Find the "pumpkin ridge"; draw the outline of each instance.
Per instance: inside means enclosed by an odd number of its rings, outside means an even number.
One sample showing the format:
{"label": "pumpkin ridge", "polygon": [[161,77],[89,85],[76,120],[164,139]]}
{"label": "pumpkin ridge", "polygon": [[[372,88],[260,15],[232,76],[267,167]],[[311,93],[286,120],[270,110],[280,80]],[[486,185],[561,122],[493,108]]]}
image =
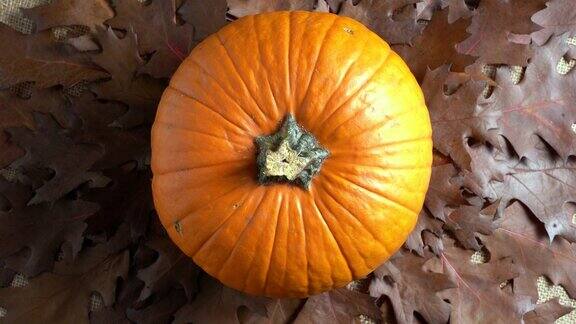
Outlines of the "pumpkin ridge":
{"label": "pumpkin ridge", "polygon": [[[340,89],[344,83],[352,68],[357,62],[358,58],[361,56],[365,49],[368,42],[368,41],[365,37],[361,48],[362,49],[356,50],[357,54],[354,58],[349,60],[350,64],[346,67],[346,71],[343,75],[341,79],[335,87],[334,91],[332,93],[325,103],[326,106],[330,106],[330,104],[335,95]],[[315,122],[311,122],[312,125],[322,125],[329,117],[330,116],[323,118],[322,122],[319,123]],[[363,85],[359,86],[363,88]]]}
{"label": "pumpkin ridge", "polygon": [[[361,147],[361,151],[370,151],[374,149],[386,147],[396,145],[408,143],[418,141],[427,140],[431,140],[431,136],[424,136],[420,137],[407,139],[403,139],[395,141],[387,142],[377,145],[369,147]],[[338,150],[337,148],[333,148],[335,149],[332,149],[333,155],[340,153],[340,154],[344,154],[351,151],[342,150]],[[359,150],[355,150],[353,152],[355,153]],[[349,149],[348,145],[345,149]]]}
{"label": "pumpkin ridge", "polygon": [[[200,131],[191,128],[187,128],[167,121],[158,120],[154,122],[160,124],[165,125],[165,127],[193,133],[198,134],[203,136],[207,136],[213,138],[226,141],[239,146],[245,147],[246,145],[234,141],[229,139],[230,138],[224,138],[220,136]],[[185,151],[177,151],[180,152],[187,152]],[[192,149],[195,150],[197,149]]]}
{"label": "pumpkin ridge", "polygon": [[384,67],[386,62],[390,56],[391,49],[389,49],[388,53],[383,60],[368,79],[360,86],[358,88],[354,93],[348,96],[348,99],[337,107],[331,112],[328,115],[320,124],[325,125],[333,116],[335,114],[357,97],[358,94],[365,89],[366,86],[372,82],[374,78],[379,74],[380,70]]}
{"label": "pumpkin ridge", "polygon": [[306,276],[303,277],[307,280],[303,285],[306,289],[307,295],[310,291],[310,265],[308,256],[309,254],[308,249],[309,243],[308,245],[307,238],[306,227],[302,211],[302,208],[300,200],[296,200],[292,203],[296,204],[297,215],[295,215],[299,218],[299,222],[302,232],[302,241],[304,246],[303,251],[304,249],[303,257],[305,258],[306,270]]}
{"label": "pumpkin ridge", "polygon": [[174,173],[178,173],[185,172],[197,169],[206,168],[233,163],[240,162],[248,160],[248,158],[241,158],[243,159],[233,160],[229,160],[211,164],[205,165],[195,166],[191,166],[184,168],[173,170],[161,172],[155,174],[160,176]]}
{"label": "pumpkin ridge", "polygon": [[265,124],[270,121],[269,120],[269,119],[257,100],[249,87],[247,82],[244,79],[240,73],[238,69],[237,64],[234,60],[230,54],[229,50],[225,45],[220,36],[220,32],[216,32],[218,33],[214,34],[223,48],[233,67],[236,73],[243,84],[244,88],[245,88],[258,109],[263,118]]}
{"label": "pumpkin ridge", "polygon": [[282,214],[283,208],[284,208],[282,192],[278,192],[280,202],[279,203],[279,209],[277,213],[275,213],[276,215],[276,220],[275,229],[273,232],[273,241],[271,250],[269,255],[267,259],[268,259],[268,264],[266,272],[264,276],[264,284],[262,288],[262,291],[266,291],[266,288],[270,286],[268,286],[268,282],[270,271],[270,269],[272,265],[272,257],[274,253],[275,248],[278,235],[278,226],[280,222],[279,218]]}
{"label": "pumpkin ridge", "polygon": [[[319,211],[321,212],[324,219],[332,234],[336,239],[336,235],[334,229],[339,229],[343,236],[348,239],[348,243],[350,247],[355,251],[357,255],[362,261],[367,269],[369,269],[368,265],[367,265],[365,256],[364,256],[353,242],[355,240],[344,230],[342,225],[336,216],[331,213],[330,210],[321,198],[320,195],[316,195],[314,198]],[[348,261],[351,256],[345,256],[350,268],[351,268],[353,278],[358,278],[358,273],[353,270],[350,264],[355,264],[355,262]],[[326,219],[329,214],[332,221],[330,222]],[[329,212],[323,213],[321,209]],[[339,241],[344,241],[341,236]],[[334,225],[330,225],[331,222]],[[344,249],[347,251],[350,249]]]}
{"label": "pumpkin ridge", "polygon": [[[207,235],[207,237],[198,247],[195,251],[191,251],[192,257],[195,260],[197,256],[207,245],[224,227],[235,214],[241,210],[241,207],[230,210],[230,212],[222,221],[211,234]],[[245,205],[247,203],[246,200],[250,200],[252,198],[246,192],[242,199],[242,205]],[[190,213],[187,217],[192,214],[199,212],[198,211]],[[237,189],[243,186],[242,185],[235,188]],[[220,268],[222,268],[221,266],[220,264]]]}
{"label": "pumpkin ridge", "polygon": [[349,179],[328,170],[325,170],[327,171],[323,173],[328,177],[330,177],[326,174],[331,174],[333,178],[338,178],[343,180],[363,190],[364,191],[368,192],[372,195],[374,195],[383,198],[387,201],[392,203],[408,211],[412,214],[418,215],[418,212],[416,212],[410,208],[409,208],[403,204],[393,199],[392,199],[383,192],[377,192],[373,191],[373,189],[368,188],[356,182],[349,180]]}
{"label": "pumpkin ridge", "polygon": [[302,106],[302,103],[306,102],[308,98],[310,86],[317,72],[317,69],[318,61],[324,49],[326,43],[326,39],[329,33],[331,32],[335,25],[337,20],[339,19],[338,16],[335,16],[330,26],[330,27],[327,28],[325,33],[321,42],[321,44],[315,59],[315,63],[312,66],[312,72],[306,88],[306,91],[303,97],[302,102],[298,104],[298,111],[295,115],[300,115],[300,110]]}
{"label": "pumpkin ridge", "polygon": [[[300,62],[301,62],[300,58],[302,50],[302,46],[304,42],[306,33],[306,31],[309,31],[309,24],[312,16],[311,14],[307,14],[307,18],[306,18],[304,30],[305,32],[301,35],[300,40],[301,38],[298,54],[298,59],[295,61],[297,62],[295,71],[300,71]],[[292,98],[296,98],[296,95],[295,90],[297,89],[298,85],[292,85],[291,83],[291,86],[292,92],[290,93]],[[295,103],[295,107],[292,108],[298,109],[296,107],[300,106],[303,103],[299,102],[301,103]],[[292,70],[289,70],[290,75],[293,75]],[[291,111],[291,113],[296,113],[296,111]],[[290,51],[293,50],[291,46]],[[292,77],[291,82],[293,78]]]}
{"label": "pumpkin ridge", "polygon": [[378,165],[358,164],[357,162],[347,161],[340,159],[333,159],[329,162],[332,164],[343,164],[353,166],[359,166],[369,168],[376,168],[390,170],[411,170],[424,169],[429,167],[429,165],[428,164],[422,165],[410,165],[398,166],[382,165]]}
{"label": "pumpkin ridge", "polygon": [[186,97],[198,103],[202,106],[206,108],[206,110],[208,110],[218,115],[227,122],[231,125],[237,128],[242,131],[239,135],[249,133],[249,131],[234,123],[226,118],[214,108],[209,106],[193,96],[186,93],[184,91],[177,88],[169,85],[168,87],[169,89],[178,93],[181,95]]}
{"label": "pumpkin ridge", "polygon": [[[257,216],[265,217],[266,213],[258,212],[263,203],[266,199],[269,191],[264,190],[262,195],[260,199],[248,221],[241,230],[236,242],[241,242],[245,235],[246,231],[252,224],[252,223]],[[234,254],[234,253],[241,244],[235,244],[233,248],[229,252],[227,257],[221,265],[218,274],[219,278],[224,269],[226,268],[228,263],[230,259]]]}
{"label": "pumpkin ridge", "polygon": [[[334,203],[342,208],[350,217],[350,218],[355,219],[360,226],[361,227],[365,229],[366,233],[367,233],[376,241],[381,244],[382,248],[386,249],[386,247],[384,243],[380,241],[380,239],[370,230],[371,226],[366,226],[363,221],[362,221],[355,215],[337,199],[334,196],[330,190],[322,185],[318,188],[320,189],[321,188],[323,193],[325,193],[330,199],[334,201]],[[388,253],[388,251],[385,252]]]}
{"label": "pumpkin ridge", "polygon": [[[192,216],[200,211],[202,211],[202,209],[207,207],[212,206],[221,199],[235,191],[244,186],[244,184],[239,184],[241,185],[236,186],[231,189],[212,199],[211,200],[208,204],[193,209],[189,211],[188,210],[184,211],[180,217],[175,217],[178,219],[177,220],[173,222],[181,222],[185,220],[189,217]],[[246,198],[245,194],[243,197],[242,195],[242,201]],[[216,233],[213,233],[209,236],[211,236]]]}
{"label": "pumpkin ridge", "polygon": [[[343,254],[342,248],[339,242],[334,235],[327,223],[323,215],[319,209],[317,203],[315,194],[312,194],[311,197],[312,204],[310,205],[315,208],[315,212],[320,222],[324,228],[324,233],[329,234],[329,238],[331,237],[333,242],[332,242],[338,250],[339,253],[347,267],[349,273],[349,277],[351,280],[354,276],[354,272],[351,267],[350,262],[344,253]],[[334,275],[333,271],[331,272],[332,278],[332,282],[335,283],[333,276]]]}
{"label": "pumpkin ridge", "polygon": [[[263,67],[265,79],[265,82],[268,86],[269,91],[274,104],[275,116],[271,119],[276,119],[280,118],[281,114],[279,108],[276,98],[275,92],[273,91],[271,83],[270,84],[268,69]],[[261,52],[262,52],[260,47],[262,43],[259,38],[258,35],[256,25],[256,16],[251,16],[251,19],[254,33],[253,34],[258,46],[255,47],[258,53],[258,59],[260,62],[264,62]]]}
{"label": "pumpkin ridge", "polygon": [[242,104],[241,106],[232,95],[221,85],[219,80],[207,71],[206,70],[203,66],[203,65],[198,62],[192,58],[188,60],[190,62],[198,67],[199,67],[203,74],[211,78],[214,82],[230,100],[230,101],[234,103],[236,107],[248,117],[248,119],[252,121],[254,125],[258,127],[259,128],[261,128],[261,125],[256,121],[254,117],[249,114],[248,113],[244,108]]}

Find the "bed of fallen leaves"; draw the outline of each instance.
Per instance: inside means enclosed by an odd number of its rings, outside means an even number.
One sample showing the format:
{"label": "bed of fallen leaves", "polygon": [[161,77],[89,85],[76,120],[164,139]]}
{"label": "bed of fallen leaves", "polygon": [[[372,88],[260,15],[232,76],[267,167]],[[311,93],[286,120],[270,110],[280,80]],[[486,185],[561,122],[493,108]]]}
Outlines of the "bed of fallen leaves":
{"label": "bed of fallen leaves", "polygon": [[[22,11],[35,22],[35,33],[26,36],[0,23],[0,311],[0,321],[19,323],[165,323],[285,323],[416,322],[441,323],[496,323],[505,322],[548,323],[569,311],[554,300],[538,305],[536,278],[543,275],[576,297],[576,71],[570,71],[576,57],[576,7],[573,0],[464,0],[150,0],[55,0],[51,4]],[[245,15],[274,10],[305,10],[328,11],[360,20],[385,39],[404,57],[423,87],[433,124],[435,156],[431,186],[417,226],[404,248],[367,278],[343,288],[301,300],[276,300],[248,296],[229,289],[207,276],[171,243],[156,219],[150,193],[149,132],[160,95],[177,66],[196,44],[231,20]],[[485,262],[471,262],[471,256],[481,250]],[[20,288],[13,280],[25,277],[29,284]]]}

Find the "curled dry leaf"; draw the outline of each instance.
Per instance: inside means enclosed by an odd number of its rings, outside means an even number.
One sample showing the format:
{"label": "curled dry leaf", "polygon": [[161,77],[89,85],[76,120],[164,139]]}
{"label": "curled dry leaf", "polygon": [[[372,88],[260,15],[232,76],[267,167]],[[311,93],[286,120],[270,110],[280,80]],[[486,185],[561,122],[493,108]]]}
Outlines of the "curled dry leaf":
{"label": "curled dry leaf", "polygon": [[465,19],[471,17],[476,13],[474,9],[473,4],[479,1],[461,0],[442,0],[442,8],[449,7],[448,22],[451,24],[459,19],[463,18]]}
{"label": "curled dry leaf", "polygon": [[107,0],[56,0],[44,5],[24,10],[25,15],[34,21],[38,30],[45,30],[53,27],[64,26],[82,25],[90,27],[94,31],[97,26],[101,26],[104,21],[113,17],[114,13]]}
{"label": "curled dry leaf", "polygon": [[468,206],[464,205],[459,207],[448,215],[446,218],[446,227],[454,236],[459,243],[466,249],[480,250],[481,246],[477,238],[477,233],[488,235],[492,233],[494,228],[493,221],[497,211],[498,206],[498,202],[497,202],[483,209],[478,206]]}
{"label": "curled dry leaf", "polygon": [[445,217],[448,212],[447,208],[455,208],[460,205],[465,204],[466,202],[462,195],[461,190],[463,184],[462,179],[457,170],[451,163],[432,167],[432,173],[430,183],[426,197],[425,202],[426,207],[433,217],[445,221]]}
{"label": "curled dry leaf", "polygon": [[398,45],[393,48],[406,61],[417,80],[422,81],[428,69],[435,69],[444,64],[450,64],[451,71],[463,72],[465,67],[473,63],[475,59],[468,55],[464,55],[456,51],[456,44],[465,39],[467,35],[466,31],[469,21],[462,19],[452,24],[448,23],[448,10],[446,9],[441,11],[437,11],[430,22],[425,28],[422,34],[415,37],[413,41],[413,45]]}
{"label": "curled dry leaf", "polygon": [[424,269],[425,263],[435,256],[426,253],[424,258],[410,254],[402,254],[385,263],[374,271],[375,277],[370,285],[370,294],[375,297],[386,295],[390,300],[399,323],[412,323],[417,322],[416,312],[429,323],[447,323],[450,316],[450,305],[436,293],[454,287],[454,283],[445,274],[428,271]]}
{"label": "curled dry leaf", "polygon": [[37,169],[48,168],[55,174],[46,182],[38,183],[38,179],[29,179],[36,187],[34,196],[27,204],[33,204],[54,201],[62,197],[82,184],[87,183],[95,187],[107,185],[108,179],[97,172],[91,171],[91,167],[103,154],[102,148],[96,145],[81,142],[68,136],[67,131],[59,126],[51,116],[35,113],[37,129],[33,131],[25,128],[14,128],[7,130],[13,138],[14,142],[25,150],[26,154],[11,164],[12,168],[25,175]]}
{"label": "curled dry leaf", "polygon": [[[83,240],[82,236],[86,226],[85,220],[97,211],[98,205],[90,202],[78,200],[59,200],[52,204],[43,204],[30,206],[26,204],[33,194],[30,189],[22,185],[10,183],[0,178],[0,199],[7,204],[0,209],[0,257],[7,261],[6,266],[27,276],[34,276],[41,272],[51,269],[58,253],[64,243],[71,249],[73,256],[80,250]],[[24,256],[15,254],[20,254],[25,251]]]}
{"label": "curled dry leaf", "polygon": [[543,8],[546,0],[535,0],[531,1],[517,0],[491,0],[489,1],[481,1],[475,15],[472,18],[472,22],[467,31],[472,35],[457,45],[457,49],[461,53],[478,57],[482,63],[492,64],[525,65],[531,56],[530,46],[525,44],[517,44],[509,41],[509,34],[521,35],[523,34],[527,35],[535,30],[535,25],[531,22],[530,17],[537,11]]}
{"label": "curled dry leaf", "polygon": [[173,313],[185,304],[187,300],[185,292],[179,289],[171,289],[168,293],[163,295],[155,300],[154,303],[149,306],[139,309],[135,309],[129,308],[127,311],[127,316],[132,322],[142,324],[170,323],[172,318]]}
{"label": "curled dry leaf", "polygon": [[442,235],[442,227],[444,223],[430,215],[430,214],[425,208],[419,213],[418,221],[413,231],[412,231],[404,245],[409,251],[413,251],[422,257],[424,254],[424,249],[427,245],[424,239],[424,232],[429,232],[435,235],[440,236]]}
{"label": "curled dry leaf", "polygon": [[116,16],[105,23],[115,28],[133,31],[138,37],[137,42],[140,53],[152,53],[151,59],[139,68],[139,72],[146,73],[158,78],[169,78],[195,45],[193,41],[194,29],[190,24],[178,24],[173,5],[170,1],[162,0],[156,0],[146,3],[136,0],[126,0],[115,3]]}
{"label": "curled dry leaf", "polygon": [[538,305],[531,311],[526,313],[523,318],[523,322],[527,324],[546,324],[555,322],[556,320],[572,311],[572,308],[567,307],[560,304],[556,298],[547,302]]}
{"label": "curled dry leaf", "polygon": [[375,32],[390,44],[410,44],[412,39],[417,35],[421,33],[423,26],[417,22],[417,11],[413,5],[420,0],[365,0],[356,4],[353,0],[347,0],[342,5],[339,14],[353,18],[359,21]]}
{"label": "curled dry leaf", "polygon": [[494,235],[489,237],[483,236],[484,241],[493,259],[508,258],[520,267],[520,277],[515,280],[516,293],[531,296],[534,303],[538,300],[536,281],[539,276],[545,275],[555,284],[564,287],[570,296],[576,296],[576,290],[576,245],[562,238],[558,238],[550,242],[541,223],[531,215],[529,211],[519,203],[515,202],[505,210],[499,229],[495,230]]}
{"label": "curled dry leaf", "polygon": [[23,82],[32,81],[37,88],[44,88],[58,85],[71,86],[84,80],[92,81],[106,77],[106,72],[90,64],[85,55],[77,52],[71,47],[53,40],[50,32],[44,32],[32,35],[24,35],[1,23],[0,24],[0,71],[0,88],[6,88]]}

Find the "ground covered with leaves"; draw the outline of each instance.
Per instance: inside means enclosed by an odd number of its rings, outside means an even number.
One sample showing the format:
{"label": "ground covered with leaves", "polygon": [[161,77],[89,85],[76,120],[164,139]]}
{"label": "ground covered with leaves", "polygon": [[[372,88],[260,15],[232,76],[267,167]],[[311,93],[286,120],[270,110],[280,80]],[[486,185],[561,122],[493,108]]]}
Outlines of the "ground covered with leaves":
{"label": "ground covered with leaves", "polygon": [[[571,311],[569,296],[576,297],[576,116],[576,6],[573,0],[184,0],[57,0],[21,11],[34,25],[29,35],[0,23],[0,322],[19,323],[289,323],[424,323],[549,323]],[[417,227],[400,252],[365,279],[338,290],[300,300],[277,300],[247,296],[225,287],[205,274],[173,245],[158,222],[150,195],[150,130],[158,100],[172,73],[195,45],[229,21],[245,15],[274,10],[305,10],[328,11],[357,19],[384,38],[403,56],[423,87],[432,120],[435,155],[431,185]],[[541,297],[540,285],[555,285],[565,295],[560,300]]]}

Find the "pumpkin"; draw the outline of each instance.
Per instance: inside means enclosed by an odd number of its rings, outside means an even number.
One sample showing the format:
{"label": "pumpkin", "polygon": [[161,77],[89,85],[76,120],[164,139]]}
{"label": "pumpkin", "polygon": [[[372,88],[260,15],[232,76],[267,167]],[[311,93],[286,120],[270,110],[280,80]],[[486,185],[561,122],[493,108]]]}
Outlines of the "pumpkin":
{"label": "pumpkin", "polygon": [[152,129],[152,160],[154,201],[161,222],[176,245],[206,272],[228,286],[250,294],[274,297],[303,297],[346,285],[352,280],[364,277],[398,250],[414,227],[429,183],[432,158],[431,127],[422,92],[408,67],[386,42],[355,20],[326,13],[298,12],[274,12],[245,17],[229,24],[200,43],[182,63],[163,94]]}

